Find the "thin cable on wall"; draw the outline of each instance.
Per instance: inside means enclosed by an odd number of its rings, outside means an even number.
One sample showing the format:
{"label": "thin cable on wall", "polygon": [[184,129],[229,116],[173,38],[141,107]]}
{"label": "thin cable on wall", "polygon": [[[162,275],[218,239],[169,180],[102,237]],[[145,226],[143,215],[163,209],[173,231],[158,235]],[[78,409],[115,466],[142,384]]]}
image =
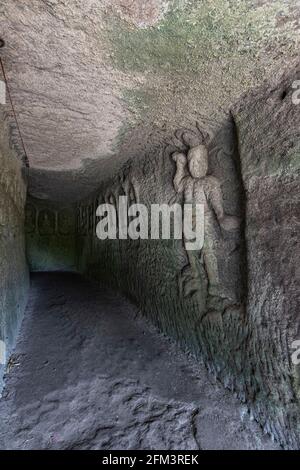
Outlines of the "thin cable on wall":
{"label": "thin cable on wall", "polygon": [[[29,162],[26,150],[25,145],[21,132],[20,128],[15,109],[13,103],[7,78],[5,71],[3,62],[1,56],[0,59],[0,64],[4,80],[6,86],[7,92],[12,110],[18,132],[23,149],[24,153],[24,163],[26,167],[29,167]],[[3,47],[5,41],[1,40],[0,41],[0,47]]]}

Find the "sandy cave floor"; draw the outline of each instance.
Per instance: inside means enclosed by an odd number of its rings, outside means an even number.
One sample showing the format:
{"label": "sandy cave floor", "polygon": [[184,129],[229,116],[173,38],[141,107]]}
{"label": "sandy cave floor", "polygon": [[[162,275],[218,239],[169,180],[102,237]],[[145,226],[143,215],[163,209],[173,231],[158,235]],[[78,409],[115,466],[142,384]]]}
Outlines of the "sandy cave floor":
{"label": "sandy cave floor", "polygon": [[241,404],[209,375],[204,367],[183,353],[169,340],[160,334],[138,315],[138,310],[120,296],[107,289],[91,284],[78,275],[65,273],[42,273],[32,275],[29,300],[17,345],[10,359],[6,377],[6,383],[0,403],[0,449],[152,449],[156,450],[233,449],[279,449],[269,437],[263,434],[259,426],[250,419],[245,406]]}

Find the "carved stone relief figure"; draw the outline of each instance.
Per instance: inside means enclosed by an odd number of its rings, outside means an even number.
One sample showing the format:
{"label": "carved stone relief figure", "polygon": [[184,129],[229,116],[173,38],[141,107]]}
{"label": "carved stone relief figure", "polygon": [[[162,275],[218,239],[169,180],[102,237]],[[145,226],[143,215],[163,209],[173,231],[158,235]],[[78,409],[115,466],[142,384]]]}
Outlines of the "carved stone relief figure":
{"label": "carved stone relief figure", "polygon": [[87,235],[87,210],[86,206],[82,206],[80,207],[79,220],[79,233],[82,235]]}
{"label": "carved stone relief figure", "polygon": [[26,197],[26,190],[21,183],[21,179],[17,176],[11,171],[7,170],[3,170],[0,175],[0,185],[4,191],[13,201],[17,207],[21,206]]}
{"label": "carved stone relief figure", "polygon": [[88,213],[88,233],[92,235],[94,232],[94,225],[95,215],[94,210],[94,206],[91,202],[88,207],[87,209]]}
{"label": "carved stone relief figure", "polygon": [[138,185],[134,177],[133,177],[129,179],[128,184],[127,193],[128,197],[128,201],[129,205],[136,204],[139,202],[139,196]]}
{"label": "carved stone relief figure", "polygon": [[25,232],[29,234],[34,232],[36,228],[36,208],[31,204],[27,204],[25,207]]}
{"label": "carved stone relief figure", "polygon": [[[128,208],[133,205],[139,203],[139,188],[138,184],[136,180],[133,176],[128,175],[123,182],[122,185],[123,190],[128,199],[127,201],[128,207]],[[133,218],[134,217],[132,217],[128,215],[127,222],[129,225]],[[140,243],[140,239],[138,239],[134,241],[137,247]]]}
{"label": "carved stone relief figure", "polygon": [[80,234],[80,230],[81,216],[81,208],[79,205],[76,210],[76,231],[79,235]]}
{"label": "carved stone relief figure", "polygon": [[56,216],[55,212],[53,212],[47,209],[44,209],[39,212],[38,219],[38,226],[39,234],[42,235],[51,235],[55,233],[56,227]]}
{"label": "carved stone relief figure", "polygon": [[[236,217],[226,215],[223,206],[223,200],[220,181],[212,175],[208,175],[208,151],[205,145],[200,144],[192,148],[186,153],[188,154],[175,152],[172,157],[176,164],[176,173],[173,180],[174,188],[177,194],[182,194],[184,203],[204,204],[204,245],[200,252],[186,250],[188,261],[188,265],[183,269],[180,281],[180,288],[183,295],[186,296],[192,295],[198,292],[203,282],[207,282],[208,297],[207,299],[209,308],[214,304],[214,299],[222,297],[222,286],[220,286],[218,264],[216,253],[216,246],[219,242],[220,232],[215,229],[216,222],[223,230],[229,231],[238,229],[240,220]],[[184,240],[185,245],[188,240]]]}
{"label": "carved stone relief figure", "polygon": [[59,234],[63,235],[67,235],[71,233],[72,229],[72,213],[69,209],[64,209],[58,212],[58,230]]}

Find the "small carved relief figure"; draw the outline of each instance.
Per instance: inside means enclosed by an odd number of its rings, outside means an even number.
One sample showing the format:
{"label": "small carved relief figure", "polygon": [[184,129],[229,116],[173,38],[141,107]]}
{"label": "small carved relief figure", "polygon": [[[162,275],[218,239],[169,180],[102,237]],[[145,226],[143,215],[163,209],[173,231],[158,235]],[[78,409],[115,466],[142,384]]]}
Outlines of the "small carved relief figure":
{"label": "small carved relief figure", "polygon": [[86,206],[82,206],[80,207],[79,222],[79,233],[84,236],[87,235],[88,217],[87,211],[87,207]]}
{"label": "small carved relief figure", "polygon": [[30,204],[27,204],[25,208],[25,232],[29,234],[34,232],[36,227],[36,210],[34,206]]}
{"label": "small carved relief figure", "polygon": [[125,195],[128,197],[128,206],[132,205],[133,204],[137,204],[139,201],[139,196],[138,185],[134,177],[129,178],[128,176],[127,178],[125,178],[121,185]]}
{"label": "small carved relief figure", "polygon": [[88,207],[88,232],[89,234],[93,234],[94,232],[94,208],[93,204],[90,204]]}
{"label": "small carved relief figure", "polygon": [[56,219],[55,213],[47,209],[40,211],[38,217],[38,227],[40,235],[51,235],[55,233],[55,217]]}
{"label": "small carved relief figure", "polygon": [[76,233],[81,234],[81,207],[79,206],[76,211]]}
{"label": "small carved relief figure", "polygon": [[[121,192],[125,193],[121,195],[127,196],[127,209],[128,211],[131,205],[139,203],[139,188],[136,180],[132,175],[131,177],[127,175],[128,176],[124,176],[122,181],[121,182]],[[130,222],[130,216],[128,216],[127,219],[127,224],[131,223]]]}
{"label": "small carved relief figure", "polygon": [[58,214],[58,231],[60,235],[67,235],[71,233],[73,228],[73,220],[72,213],[70,210],[66,209],[62,209]]}
{"label": "small carved relief figure", "polygon": [[208,297],[217,297],[222,296],[219,280],[218,266],[216,254],[216,246],[221,235],[215,230],[215,225],[216,221],[226,231],[238,229],[240,222],[238,218],[226,215],[223,206],[223,197],[219,180],[213,176],[207,174],[208,170],[208,152],[205,145],[197,145],[188,151],[187,156],[183,153],[173,153],[172,158],[176,164],[176,173],[173,180],[173,184],[177,194],[183,194],[183,203],[203,204],[204,208],[204,245],[200,252],[186,250],[189,263],[190,264],[183,269],[181,281],[181,289],[184,296],[192,295],[199,290],[201,284],[201,280],[206,279],[208,286]]}

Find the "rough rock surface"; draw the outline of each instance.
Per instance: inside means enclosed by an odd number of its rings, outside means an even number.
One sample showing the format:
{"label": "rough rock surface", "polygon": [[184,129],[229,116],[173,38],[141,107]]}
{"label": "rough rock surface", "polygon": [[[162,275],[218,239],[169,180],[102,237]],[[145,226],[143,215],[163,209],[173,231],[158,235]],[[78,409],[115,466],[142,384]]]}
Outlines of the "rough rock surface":
{"label": "rough rock surface", "polygon": [[0,394],[2,389],[2,377],[7,357],[15,343],[17,333],[24,311],[26,304],[28,285],[28,272],[26,263],[25,252],[24,210],[26,194],[26,183],[22,176],[21,165],[9,144],[9,135],[1,111],[0,114],[0,237],[0,358]]}
{"label": "rough rock surface", "polygon": [[254,413],[270,432],[282,442],[287,442],[292,448],[299,448],[300,424],[300,366],[292,363],[292,343],[300,339],[299,244],[300,202],[299,194],[300,182],[300,105],[293,102],[294,82],[300,79],[300,65],[285,74],[277,86],[264,86],[248,95],[234,108],[233,113],[237,128],[241,169],[246,195],[246,227],[245,231],[248,267],[248,325],[249,333],[245,348],[246,358],[245,362],[249,378],[255,369],[252,379],[246,383],[249,399],[254,401]]}
{"label": "rough rock surface", "polygon": [[21,449],[209,449],[278,449],[249,417],[245,408],[216,382],[211,379],[203,367],[177,351],[172,344],[141,319],[137,319],[137,310],[125,300],[106,289],[91,285],[76,275],[54,273],[33,275],[29,302],[16,349],[9,362],[5,389],[0,405],[1,422],[0,433],[0,448]]}
{"label": "rough rock surface", "polygon": [[[110,283],[131,297],[158,327],[197,355],[203,358],[214,373],[243,400],[248,402],[261,425],[284,445],[293,448],[299,448],[299,368],[291,363],[293,341],[299,340],[299,300],[297,256],[299,249],[297,242],[297,229],[299,222],[299,109],[292,101],[293,83],[299,76],[299,68],[295,67],[276,84],[267,84],[245,96],[232,110],[232,119],[218,129],[212,122],[204,120],[193,129],[179,129],[168,143],[148,149],[138,166],[134,160],[130,161],[117,176],[101,186],[94,196],[83,201],[78,208],[79,252],[79,269],[96,279]],[[96,236],[94,213],[98,204],[108,201],[118,207],[118,196],[126,194],[130,204],[137,201],[146,204],[150,212],[150,203],[185,202],[175,191],[175,165],[171,157],[176,150],[184,160],[198,140],[206,142],[209,158],[209,168],[204,180],[218,182],[221,188],[219,202],[227,216],[242,221],[239,230],[227,231],[222,227],[211,204],[205,219],[211,227],[205,238],[208,243],[196,257],[196,275],[190,258],[181,240],[108,240],[100,242]]]}
{"label": "rough rock surface", "polygon": [[[1,53],[31,167],[30,176],[30,191],[37,197],[56,199],[77,199],[97,187],[100,179],[105,178],[130,157],[139,157],[150,140],[154,146],[153,132],[159,129],[170,134],[180,126],[190,127],[199,116],[222,121],[229,107],[240,95],[266,78],[276,78],[285,66],[298,57],[300,28],[298,3],[293,0],[249,0],[237,1],[153,0],[145,2],[141,0],[78,0],[70,2],[59,0],[2,0],[0,7],[0,29],[6,46]],[[22,150],[16,130],[12,134],[21,154]],[[9,103],[6,109],[11,114]]]}

